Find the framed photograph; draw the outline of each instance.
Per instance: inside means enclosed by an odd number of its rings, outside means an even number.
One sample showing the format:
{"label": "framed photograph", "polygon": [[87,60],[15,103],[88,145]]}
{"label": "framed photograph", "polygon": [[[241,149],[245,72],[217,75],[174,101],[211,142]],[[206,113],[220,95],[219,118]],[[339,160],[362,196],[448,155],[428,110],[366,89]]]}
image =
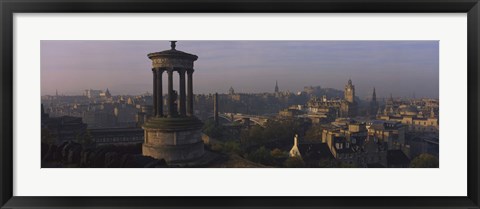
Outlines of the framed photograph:
{"label": "framed photograph", "polygon": [[39,1],[0,1],[2,19],[1,48],[1,129],[0,200],[2,208],[211,208],[314,208],[479,208],[478,81],[479,61],[479,0],[387,1],[231,1],[88,1]]}

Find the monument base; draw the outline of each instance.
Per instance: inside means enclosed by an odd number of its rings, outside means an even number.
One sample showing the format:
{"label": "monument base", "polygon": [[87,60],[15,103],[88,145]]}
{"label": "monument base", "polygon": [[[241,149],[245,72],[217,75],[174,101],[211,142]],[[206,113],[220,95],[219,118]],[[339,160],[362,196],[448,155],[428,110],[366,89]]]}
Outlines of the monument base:
{"label": "monument base", "polygon": [[196,117],[186,117],[182,118],[151,118],[143,127],[145,133],[145,137],[142,149],[142,154],[145,156],[149,156],[158,159],[164,159],[169,164],[176,164],[184,162],[193,161],[200,158],[204,155],[204,145],[201,136],[201,128],[203,124]]}

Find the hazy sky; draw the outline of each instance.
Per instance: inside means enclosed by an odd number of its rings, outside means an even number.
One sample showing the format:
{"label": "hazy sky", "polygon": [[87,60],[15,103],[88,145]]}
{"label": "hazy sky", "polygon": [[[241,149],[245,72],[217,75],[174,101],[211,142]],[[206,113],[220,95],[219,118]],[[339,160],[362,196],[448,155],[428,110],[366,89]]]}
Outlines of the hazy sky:
{"label": "hazy sky", "polygon": [[[356,95],[362,98],[371,95],[372,88],[376,87],[377,97],[384,97],[391,94],[395,97],[409,97],[414,94],[418,97],[439,97],[439,48],[438,41],[178,41],[176,49],[196,55],[200,58],[195,62],[194,85],[194,93],[226,93],[231,86],[238,92],[273,92],[276,79],[282,92],[286,90],[293,92],[301,91],[304,86],[318,85],[342,90],[350,77],[356,87]],[[57,88],[60,94],[71,95],[82,94],[85,89],[109,89],[113,95],[124,94],[139,94],[152,91],[152,81],[151,62],[147,57],[148,53],[170,49],[170,43],[166,41],[41,41],[41,93],[54,95]],[[164,74],[164,85],[166,85],[166,74]],[[179,79],[177,73],[173,80]],[[176,81],[174,89],[178,89]]]}

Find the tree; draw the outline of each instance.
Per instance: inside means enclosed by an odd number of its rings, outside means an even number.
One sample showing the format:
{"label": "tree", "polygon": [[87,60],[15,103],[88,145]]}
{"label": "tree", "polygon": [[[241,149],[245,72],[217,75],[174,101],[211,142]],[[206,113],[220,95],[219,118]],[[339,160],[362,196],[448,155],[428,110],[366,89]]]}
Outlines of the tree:
{"label": "tree", "polygon": [[250,141],[257,142],[262,141],[263,139],[263,131],[264,131],[262,127],[258,126],[253,126],[249,131],[249,137]]}
{"label": "tree", "polygon": [[319,161],[318,167],[323,168],[355,168],[356,166],[355,164],[351,164],[335,160],[336,159],[323,159]]}
{"label": "tree", "polygon": [[223,150],[224,152],[228,152],[237,153],[237,154],[241,153],[241,150],[239,142],[233,141],[228,141],[224,143]]}
{"label": "tree", "polygon": [[209,136],[217,139],[221,138],[224,134],[224,130],[223,126],[219,125],[216,125],[213,120],[206,121],[203,127],[203,133],[204,133]]}
{"label": "tree", "polygon": [[258,144],[264,141],[263,135],[264,131],[262,127],[257,126],[253,126],[248,130],[243,130],[241,133],[240,142],[241,140],[242,145],[246,146]]}
{"label": "tree", "polygon": [[439,160],[435,156],[428,154],[425,153],[418,156],[411,161],[410,167],[415,168],[438,168],[439,166]]}
{"label": "tree", "polygon": [[211,150],[219,152],[223,151],[224,147],[223,144],[219,143],[213,143],[215,144],[211,144],[210,147]]}
{"label": "tree", "polygon": [[339,168],[354,168],[356,167],[352,164],[345,163],[343,162],[339,162],[338,165]]}
{"label": "tree", "polygon": [[321,161],[320,159],[318,166],[321,168],[337,168],[337,162],[335,160],[331,159],[322,159]]}
{"label": "tree", "polygon": [[90,131],[87,130],[85,133],[80,133],[76,135],[76,141],[81,144],[85,147],[90,147],[94,145],[95,143],[91,134]]}
{"label": "tree", "polygon": [[45,128],[42,128],[41,131],[41,142],[47,144],[53,144],[56,140],[54,136],[52,134],[49,129]]}
{"label": "tree", "polygon": [[254,162],[266,165],[273,165],[275,162],[273,158],[270,153],[270,151],[268,150],[263,146],[258,149],[248,154],[246,158],[251,161]]}
{"label": "tree", "polygon": [[306,131],[305,140],[305,141],[312,142],[321,142],[322,140],[322,134],[323,128],[319,125],[313,125]]}
{"label": "tree", "polygon": [[271,151],[271,153],[272,157],[276,158],[280,158],[288,156],[288,154],[281,150],[277,148],[275,148],[275,149]]}
{"label": "tree", "polygon": [[285,162],[285,167],[290,168],[301,168],[305,167],[305,165],[304,161],[300,158],[296,157],[289,157]]}

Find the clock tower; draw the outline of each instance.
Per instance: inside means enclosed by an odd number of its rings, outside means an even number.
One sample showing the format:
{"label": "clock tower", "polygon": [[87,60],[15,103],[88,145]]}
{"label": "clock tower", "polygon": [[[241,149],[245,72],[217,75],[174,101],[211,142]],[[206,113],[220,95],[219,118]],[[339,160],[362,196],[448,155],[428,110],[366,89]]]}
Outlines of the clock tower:
{"label": "clock tower", "polygon": [[354,103],[355,93],[355,87],[352,83],[351,79],[349,79],[347,85],[345,85],[344,98],[344,99],[350,103]]}

